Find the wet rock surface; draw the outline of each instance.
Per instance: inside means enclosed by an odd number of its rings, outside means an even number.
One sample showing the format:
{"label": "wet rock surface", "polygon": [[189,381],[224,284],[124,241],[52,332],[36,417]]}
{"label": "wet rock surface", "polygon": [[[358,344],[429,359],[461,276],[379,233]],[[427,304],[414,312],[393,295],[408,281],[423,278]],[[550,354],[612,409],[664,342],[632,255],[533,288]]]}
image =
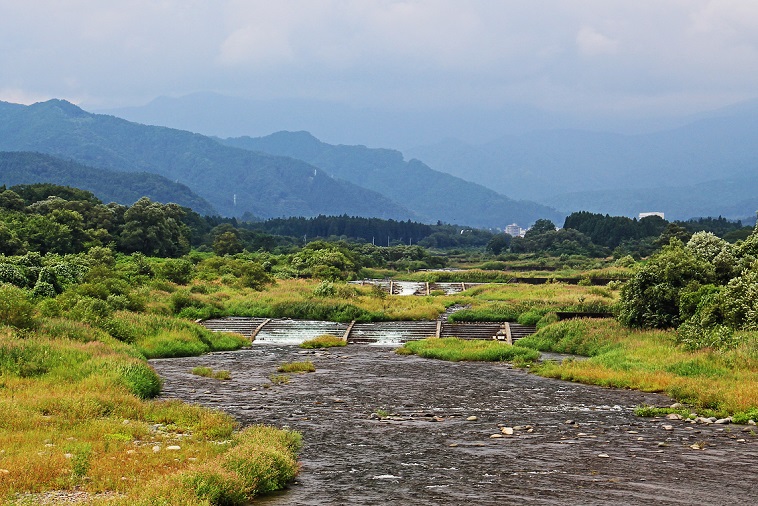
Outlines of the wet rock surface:
{"label": "wet rock surface", "polygon": [[[261,423],[300,430],[304,438],[301,475],[286,491],[254,502],[267,505],[446,504],[558,504],[754,504],[758,483],[758,438],[755,427],[692,424],[682,420],[638,418],[632,409],[639,404],[666,406],[674,401],[659,395],[581,385],[538,377],[504,364],[444,362],[396,355],[392,349],[357,345],[326,351],[307,352],[296,347],[258,345],[246,350],[188,358],[156,360],[151,362],[165,381],[163,395],[228,411],[244,425]],[[310,360],[317,366],[315,373],[293,374],[287,384],[273,385],[268,377],[284,362]],[[221,381],[191,375],[190,368],[200,365],[231,371],[231,380]]]}

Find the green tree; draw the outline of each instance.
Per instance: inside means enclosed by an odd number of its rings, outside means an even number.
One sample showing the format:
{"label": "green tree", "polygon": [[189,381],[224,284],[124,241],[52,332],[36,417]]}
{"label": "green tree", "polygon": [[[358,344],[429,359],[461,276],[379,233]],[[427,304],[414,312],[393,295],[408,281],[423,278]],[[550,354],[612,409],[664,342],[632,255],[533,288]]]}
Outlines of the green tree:
{"label": "green tree", "polygon": [[681,241],[672,239],[670,244],[647,262],[622,288],[621,292],[619,320],[629,327],[654,328],[672,328],[680,325],[680,296],[683,289],[695,283],[701,285],[711,283],[715,280],[715,271],[712,265],[685,248]]}
{"label": "green tree", "polygon": [[175,204],[164,204],[153,202],[146,198],[142,198],[127,210],[124,214],[124,226],[119,238],[118,245],[119,250],[126,253],[140,252],[149,256],[168,257],[177,257],[188,253],[190,248],[189,229],[181,220],[184,215],[183,209]]}
{"label": "green tree", "polygon": [[243,247],[237,234],[232,231],[227,231],[216,236],[213,243],[213,250],[215,254],[221,256],[237,254],[243,252]]}
{"label": "green tree", "polygon": [[512,237],[508,234],[503,233],[494,235],[491,240],[487,244],[486,249],[492,252],[493,254],[498,255],[502,252],[508,249],[510,245]]}

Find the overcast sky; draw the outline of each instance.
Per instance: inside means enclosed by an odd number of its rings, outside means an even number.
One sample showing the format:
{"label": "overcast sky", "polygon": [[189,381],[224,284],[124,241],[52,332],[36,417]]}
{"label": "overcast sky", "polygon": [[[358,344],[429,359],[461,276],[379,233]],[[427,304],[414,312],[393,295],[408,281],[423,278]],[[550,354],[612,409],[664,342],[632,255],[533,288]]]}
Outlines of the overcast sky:
{"label": "overcast sky", "polygon": [[207,0],[0,0],[0,100],[25,103],[62,97],[90,108],[111,108],[143,104],[158,96],[179,96],[201,90],[252,98],[317,98],[362,107],[408,108],[446,105],[483,107],[525,103],[553,111],[640,114],[697,112],[755,97],[758,86],[758,0],[741,0]]}

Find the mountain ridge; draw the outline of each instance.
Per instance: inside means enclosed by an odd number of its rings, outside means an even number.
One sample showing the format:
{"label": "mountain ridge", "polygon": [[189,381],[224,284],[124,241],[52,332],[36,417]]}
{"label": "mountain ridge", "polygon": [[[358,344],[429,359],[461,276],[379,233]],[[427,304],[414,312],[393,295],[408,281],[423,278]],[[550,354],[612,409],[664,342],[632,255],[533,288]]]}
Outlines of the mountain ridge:
{"label": "mountain ridge", "polygon": [[263,218],[294,215],[343,214],[399,219],[413,219],[414,214],[386,197],[344,181],[338,181],[302,161],[225,146],[208,137],[165,127],[141,125],[111,116],[91,114],[66,101],[53,100],[26,106],[0,102],[0,151],[35,151],[73,160],[93,167],[131,172],[143,171],[158,174],[186,185],[211,203],[221,214],[240,217],[246,211]]}
{"label": "mountain ridge", "polygon": [[129,206],[144,196],[154,201],[165,203],[173,202],[205,215],[214,215],[218,213],[210,203],[190,190],[187,186],[173,182],[159,175],[145,172],[121,172],[91,167],[75,162],[40,153],[19,151],[21,152],[0,152],[0,184],[11,186],[22,184],[49,183],[74,187],[90,191],[104,202],[114,202]]}
{"label": "mountain ridge", "polygon": [[538,218],[561,220],[563,215],[551,208],[526,201],[517,201],[480,185],[432,169],[419,160],[413,159],[406,161],[400,151],[383,148],[370,148],[358,145],[332,145],[321,141],[311,134],[303,131],[293,132],[281,131],[259,138],[245,137],[231,138],[220,140],[226,144],[251,150],[299,158],[330,173],[335,177],[347,180],[396,199],[415,211],[423,219],[430,221],[440,220],[451,223],[463,223],[473,226],[502,228],[513,222],[525,225],[533,223]]}

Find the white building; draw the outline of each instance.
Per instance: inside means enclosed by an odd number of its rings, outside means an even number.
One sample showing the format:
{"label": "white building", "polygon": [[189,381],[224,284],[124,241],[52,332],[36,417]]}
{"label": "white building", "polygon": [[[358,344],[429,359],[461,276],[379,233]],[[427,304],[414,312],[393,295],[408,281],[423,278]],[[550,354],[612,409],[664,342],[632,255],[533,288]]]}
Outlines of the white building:
{"label": "white building", "polygon": [[511,235],[512,237],[516,237],[523,236],[525,232],[525,230],[520,227],[516,224],[515,223],[505,227],[505,233]]}

